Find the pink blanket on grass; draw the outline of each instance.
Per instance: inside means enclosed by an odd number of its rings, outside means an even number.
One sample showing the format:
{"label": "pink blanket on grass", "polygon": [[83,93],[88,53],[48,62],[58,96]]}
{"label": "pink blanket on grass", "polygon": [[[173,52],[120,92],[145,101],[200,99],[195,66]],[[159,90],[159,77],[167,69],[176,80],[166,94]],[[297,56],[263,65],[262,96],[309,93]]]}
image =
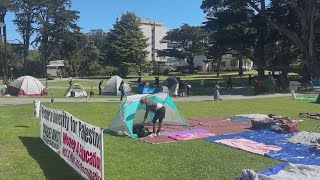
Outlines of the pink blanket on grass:
{"label": "pink blanket on grass", "polygon": [[251,140],[240,138],[237,138],[233,139],[227,139],[219,140],[215,141],[215,142],[223,144],[240,149],[250,152],[262,155],[269,152],[270,151],[276,151],[281,150],[281,147],[273,145],[268,145],[261,143],[256,142]]}
{"label": "pink blanket on grass", "polygon": [[187,134],[175,135],[171,135],[167,137],[177,140],[188,140],[200,138],[211,136],[215,136],[217,134],[206,132],[198,132],[200,133]]}

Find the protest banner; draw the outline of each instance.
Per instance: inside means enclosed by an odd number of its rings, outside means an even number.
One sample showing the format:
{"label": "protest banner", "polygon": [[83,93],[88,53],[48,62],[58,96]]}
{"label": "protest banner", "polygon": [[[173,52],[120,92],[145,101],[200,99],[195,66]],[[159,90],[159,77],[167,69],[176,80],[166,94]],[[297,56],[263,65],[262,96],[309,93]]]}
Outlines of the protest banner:
{"label": "protest banner", "polygon": [[65,112],[70,126],[62,127],[62,138],[60,152],[61,157],[73,168],[80,174],[84,177],[88,179],[95,180],[99,180],[103,179],[103,172],[104,168],[103,161],[103,131],[100,127],[96,127],[78,119],[69,113]]}
{"label": "protest banner", "polygon": [[47,146],[48,146],[56,152],[58,152],[60,148],[61,144],[61,130],[62,130],[61,126],[63,118],[61,118],[62,114],[63,114],[63,110],[55,110],[48,108],[44,106],[41,106],[41,112],[40,131],[40,137]]}
{"label": "protest banner", "polygon": [[[55,110],[44,107],[42,107],[42,116],[44,120],[41,124],[44,128],[49,127],[56,130],[60,130],[59,135],[60,139],[58,145],[54,149],[55,151],[58,150],[59,156],[64,159],[67,163],[83,177],[86,179],[95,180],[104,180],[104,174],[103,133],[103,129],[92,125],[80,120],[69,113],[63,110]],[[59,120],[51,121],[49,119],[56,119],[50,116],[57,118]],[[59,127],[52,127],[52,121],[54,125]],[[50,147],[50,144],[45,141],[44,142]],[[41,137],[42,135],[45,133],[41,133]]]}

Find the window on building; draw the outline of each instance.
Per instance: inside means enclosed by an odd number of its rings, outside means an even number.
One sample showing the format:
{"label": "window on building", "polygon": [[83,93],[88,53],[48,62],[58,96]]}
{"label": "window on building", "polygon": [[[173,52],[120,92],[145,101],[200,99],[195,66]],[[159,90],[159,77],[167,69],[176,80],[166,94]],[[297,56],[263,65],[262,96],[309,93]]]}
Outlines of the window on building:
{"label": "window on building", "polygon": [[226,61],[221,61],[221,67],[226,67]]}

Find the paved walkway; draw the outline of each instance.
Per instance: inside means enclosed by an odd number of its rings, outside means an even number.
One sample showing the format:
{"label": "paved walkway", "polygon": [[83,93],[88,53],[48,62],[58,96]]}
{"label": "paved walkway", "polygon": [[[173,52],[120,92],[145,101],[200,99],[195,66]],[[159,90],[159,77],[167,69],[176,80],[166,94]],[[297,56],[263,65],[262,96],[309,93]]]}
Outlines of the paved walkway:
{"label": "paved walkway", "polygon": [[[0,106],[9,105],[31,104],[32,104],[34,100],[38,100],[42,102],[48,103],[52,100],[49,98],[43,98],[39,97],[31,98],[21,98],[16,97],[12,98],[0,98]],[[55,97],[54,102],[87,102],[91,103],[92,102],[120,102],[118,98],[92,98],[88,101],[84,98],[56,98]],[[222,98],[224,100],[229,100],[250,99],[264,98],[283,97],[288,97],[292,95],[290,94],[272,94],[268,95],[260,95],[254,96],[234,95],[223,95]],[[192,96],[188,97],[183,97],[173,98],[174,101],[213,101],[213,96]]]}

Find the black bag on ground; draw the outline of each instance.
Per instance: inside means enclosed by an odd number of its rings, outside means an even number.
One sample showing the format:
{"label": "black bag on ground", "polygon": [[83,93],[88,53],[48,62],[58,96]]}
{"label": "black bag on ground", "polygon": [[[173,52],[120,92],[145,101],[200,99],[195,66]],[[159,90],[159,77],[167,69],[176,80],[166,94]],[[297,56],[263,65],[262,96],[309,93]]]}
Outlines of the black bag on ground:
{"label": "black bag on ground", "polygon": [[262,120],[259,121],[255,120],[251,120],[252,128],[255,129],[270,129],[272,125],[274,125],[277,123],[273,120],[264,120],[260,121]]}
{"label": "black bag on ground", "polygon": [[143,125],[139,124],[137,124],[133,126],[133,134],[137,134],[139,138],[148,136],[150,133],[148,129],[148,128]]}

